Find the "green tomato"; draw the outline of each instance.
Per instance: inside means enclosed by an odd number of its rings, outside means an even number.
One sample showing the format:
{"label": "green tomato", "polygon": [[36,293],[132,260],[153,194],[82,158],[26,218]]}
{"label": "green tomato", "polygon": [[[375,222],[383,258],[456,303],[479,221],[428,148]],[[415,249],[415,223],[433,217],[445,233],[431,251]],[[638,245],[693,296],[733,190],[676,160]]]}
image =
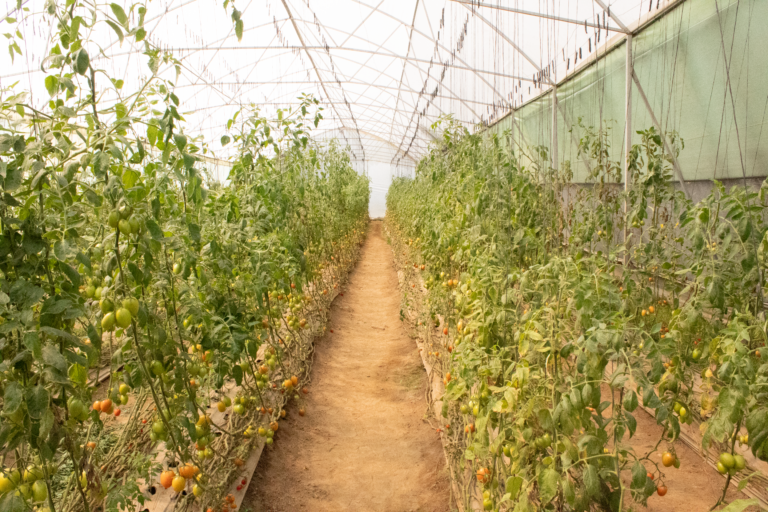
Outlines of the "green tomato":
{"label": "green tomato", "polygon": [[108,298],[105,298],[101,299],[99,304],[101,312],[104,314],[114,311],[114,303]]}
{"label": "green tomato", "polygon": [[48,490],[46,485],[43,480],[36,480],[32,486],[32,490],[33,500],[36,502],[44,502],[48,497]]}
{"label": "green tomato", "polygon": [[121,220],[120,220],[118,224],[118,228],[120,232],[126,235],[130,235],[131,233],[131,226],[130,224],[127,220],[123,219]]}
{"label": "green tomato", "polygon": [[31,499],[32,495],[32,491],[30,486],[27,484],[26,484],[19,485],[18,490],[17,492],[20,493],[23,497],[27,499]]}
{"label": "green tomato", "polygon": [[139,302],[135,297],[130,297],[122,300],[122,306],[130,312],[133,317],[137,316],[139,311]]}
{"label": "green tomato", "polygon": [[156,421],[152,424],[152,432],[159,436],[163,435],[166,431],[166,429],[164,423],[160,420]]}
{"label": "green tomato", "polygon": [[103,331],[108,332],[113,330],[115,326],[115,313],[109,312],[101,319],[101,324]]}
{"label": "green tomato", "polygon": [[140,223],[138,219],[134,216],[131,216],[128,221],[130,225],[131,229],[131,233],[138,234],[140,230]]}
{"label": "green tomato", "polygon": [[68,411],[70,416],[81,422],[88,418],[88,410],[85,405],[80,399],[73,398],[68,401]]}
{"label": "green tomato", "polygon": [[118,227],[119,221],[120,220],[119,213],[116,211],[111,211],[108,217],[108,225],[114,229]]}
{"label": "green tomato", "polygon": [[734,468],[738,471],[745,469],[746,465],[746,461],[742,455],[736,454],[738,455],[734,455],[734,461],[735,463]]}
{"label": "green tomato", "polygon": [[115,315],[117,325],[123,328],[127,328],[131,323],[132,316],[130,311],[127,308],[123,307],[118,309]]}
{"label": "green tomato", "polygon": [[720,453],[719,462],[728,469],[735,467],[736,462],[734,456],[726,452]]}
{"label": "green tomato", "polygon": [[16,484],[9,478],[4,475],[0,474],[0,494],[4,494],[11,491],[11,490],[15,489]]}

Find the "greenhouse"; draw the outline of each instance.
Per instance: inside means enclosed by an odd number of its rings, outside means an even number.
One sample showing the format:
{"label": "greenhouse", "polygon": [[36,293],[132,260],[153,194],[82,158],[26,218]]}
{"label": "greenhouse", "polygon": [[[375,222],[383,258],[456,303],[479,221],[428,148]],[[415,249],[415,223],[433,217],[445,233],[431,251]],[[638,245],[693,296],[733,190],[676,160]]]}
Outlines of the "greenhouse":
{"label": "greenhouse", "polygon": [[0,10],[5,47],[0,59],[0,512],[309,512],[768,511],[768,310],[768,31],[768,0],[157,0],[151,1],[7,0]]}

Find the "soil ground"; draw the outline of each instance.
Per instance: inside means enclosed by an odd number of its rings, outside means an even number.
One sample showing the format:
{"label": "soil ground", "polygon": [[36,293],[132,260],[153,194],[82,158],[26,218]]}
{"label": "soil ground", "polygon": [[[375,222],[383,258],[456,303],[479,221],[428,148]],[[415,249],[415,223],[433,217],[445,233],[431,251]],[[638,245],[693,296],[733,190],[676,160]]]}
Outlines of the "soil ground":
{"label": "soil ground", "polygon": [[254,512],[331,511],[444,512],[450,510],[448,473],[439,437],[425,420],[427,409],[425,394],[427,379],[416,345],[406,332],[400,320],[400,292],[390,249],[383,236],[381,222],[372,222],[359,262],[343,292],[332,304],[329,327],[334,331],[317,340],[310,392],[305,398],[306,416],[299,417],[296,406],[288,410],[288,418],[281,422],[274,446],[263,453],[241,509]]}

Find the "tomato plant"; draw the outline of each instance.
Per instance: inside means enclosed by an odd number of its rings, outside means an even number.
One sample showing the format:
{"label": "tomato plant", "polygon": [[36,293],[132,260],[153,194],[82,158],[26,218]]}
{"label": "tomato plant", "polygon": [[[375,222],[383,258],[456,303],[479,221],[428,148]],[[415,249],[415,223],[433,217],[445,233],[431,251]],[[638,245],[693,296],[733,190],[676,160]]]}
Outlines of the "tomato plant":
{"label": "tomato plant", "polygon": [[[674,133],[660,134],[652,129],[638,132],[641,142],[630,150],[631,182],[624,193],[619,162],[612,160],[606,133],[580,126],[579,158],[589,163],[588,184],[574,184],[569,161],[556,170],[549,167],[546,148],[520,148],[530,165],[521,166],[505,135],[470,132],[445,118],[440,127],[443,134],[417,168],[415,179],[396,179],[387,196],[389,236],[406,278],[404,303],[413,310],[413,324],[421,331],[435,368],[444,375],[443,422],[459,427],[446,431],[453,477],[461,482],[460,489],[480,485],[484,494],[468,492],[462,499],[467,510],[473,503],[489,510],[623,510],[629,497],[643,504],[654,494],[665,495],[664,473],[681,466],[672,447],[682,424],[699,423],[704,448],[725,454],[720,460],[721,472],[727,475],[720,504],[733,477],[745,468],[746,445],[760,459],[768,460],[768,405],[762,388],[768,367],[759,360],[766,340],[763,297],[766,239],[766,186],[754,191],[737,185],[728,191],[716,181],[710,194],[696,204],[674,189],[670,160],[663,150],[663,137],[679,152],[683,143]],[[663,432],[652,451],[639,454],[628,441],[637,431],[636,409],[641,405],[653,413]],[[428,288],[424,295],[410,285],[420,281]],[[651,454],[665,452],[661,465]]]}
{"label": "tomato plant", "polygon": [[[99,51],[86,37],[92,30],[112,30],[141,42],[145,6],[93,5],[77,1],[46,3],[47,15],[55,21],[44,81],[50,98],[45,112],[29,106],[27,93],[8,88],[0,91],[0,351],[0,397],[0,510],[28,510],[35,506],[56,510],[126,509],[147,499],[137,479],[175,490],[193,489],[178,503],[187,507],[194,499],[219,503],[251,446],[274,443],[281,409],[288,399],[304,404],[299,394],[313,335],[323,330],[328,300],[320,291],[341,283],[356,258],[367,226],[368,180],[353,170],[346,152],[334,145],[321,147],[311,141],[311,131],[323,117],[317,99],[303,95],[295,109],[278,111],[275,120],[262,116],[255,106],[235,111],[222,144],[234,147],[231,172],[225,185],[209,179],[206,164],[208,148],[202,137],[185,132],[181,105],[171,83],[156,76],[159,64],[179,65],[173,56],[147,44],[145,54],[152,77],[132,94],[89,57]],[[156,450],[164,454],[162,466],[155,459]]]}

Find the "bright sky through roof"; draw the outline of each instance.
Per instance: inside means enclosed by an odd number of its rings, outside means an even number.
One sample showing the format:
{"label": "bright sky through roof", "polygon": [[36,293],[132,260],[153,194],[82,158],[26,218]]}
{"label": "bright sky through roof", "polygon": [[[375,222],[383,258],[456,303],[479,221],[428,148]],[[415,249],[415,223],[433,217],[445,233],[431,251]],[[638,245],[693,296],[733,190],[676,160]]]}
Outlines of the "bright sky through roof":
{"label": "bright sky through roof", "polygon": [[[315,136],[335,136],[352,148],[354,159],[412,166],[423,155],[432,136],[429,127],[441,115],[450,114],[468,126],[497,118],[548,89],[548,81],[572,72],[577,62],[593,58],[597,47],[618,34],[619,25],[608,16],[597,0],[487,0],[481,4],[447,0],[236,0],[244,25],[242,40],[238,42],[230,15],[221,2],[197,0],[154,0],[146,4],[147,42],[172,52],[183,64],[175,88],[187,121],[184,129],[189,135],[202,134],[219,157],[227,158],[229,148],[221,148],[219,140],[226,132],[226,122],[241,104],[256,103],[265,114],[294,105],[299,93],[310,93],[321,99],[325,117]],[[55,25],[44,12],[44,1],[28,0],[23,5],[30,10],[23,17],[14,13],[15,2],[7,2],[3,10],[25,21],[19,28],[25,40],[19,43],[24,53],[12,62],[6,51],[0,57],[0,87],[19,82],[15,90],[30,90],[32,105],[44,110],[48,100],[41,63],[47,54]],[[105,23],[99,23],[91,35],[89,52],[98,67],[125,81],[123,92],[134,92],[150,74],[143,45],[128,38],[121,44],[115,32]],[[612,15],[628,26],[637,21],[649,7],[647,1],[619,0],[610,5]],[[160,75],[175,81],[175,70],[161,65]],[[99,4],[101,20],[109,10],[108,4]],[[549,18],[520,13],[524,11],[543,14]],[[121,4],[127,13],[132,4]]]}

